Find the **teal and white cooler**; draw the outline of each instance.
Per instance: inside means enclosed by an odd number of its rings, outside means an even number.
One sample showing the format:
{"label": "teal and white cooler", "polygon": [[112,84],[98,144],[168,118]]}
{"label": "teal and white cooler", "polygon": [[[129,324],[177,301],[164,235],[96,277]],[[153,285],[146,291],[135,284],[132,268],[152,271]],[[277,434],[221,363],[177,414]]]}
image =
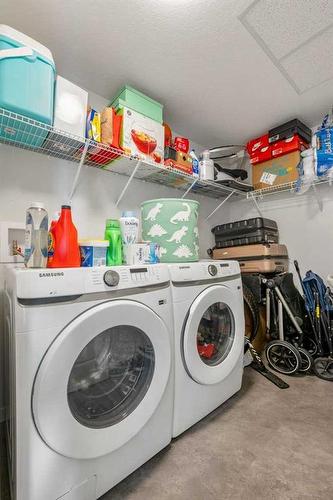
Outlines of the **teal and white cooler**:
{"label": "teal and white cooler", "polygon": [[[0,112],[0,138],[33,147],[40,147],[48,133],[48,128],[44,125],[53,125],[53,119],[55,78],[55,64],[50,50],[26,35],[6,25],[0,25],[0,108],[7,110]],[[17,114],[42,123],[40,126],[28,120],[12,117],[7,111]]]}

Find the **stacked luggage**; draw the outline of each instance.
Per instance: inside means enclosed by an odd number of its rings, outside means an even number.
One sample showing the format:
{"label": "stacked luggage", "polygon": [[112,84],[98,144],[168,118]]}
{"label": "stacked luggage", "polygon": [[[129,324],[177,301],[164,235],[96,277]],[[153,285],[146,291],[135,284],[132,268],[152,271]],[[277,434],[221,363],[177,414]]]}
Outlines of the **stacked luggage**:
{"label": "stacked luggage", "polygon": [[274,220],[258,217],[215,226],[212,230],[215,237],[215,247],[209,252],[213,259],[236,260],[239,262],[242,273],[274,274],[288,271],[289,263],[287,247],[283,244],[279,244],[279,234],[277,224]]}

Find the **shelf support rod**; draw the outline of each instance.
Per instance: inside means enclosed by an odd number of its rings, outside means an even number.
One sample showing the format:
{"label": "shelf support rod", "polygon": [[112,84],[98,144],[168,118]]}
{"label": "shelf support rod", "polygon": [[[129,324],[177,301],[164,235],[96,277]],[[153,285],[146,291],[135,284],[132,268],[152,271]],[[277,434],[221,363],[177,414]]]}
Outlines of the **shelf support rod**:
{"label": "shelf support rod", "polygon": [[80,175],[85,159],[89,145],[88,139],[85,143],[84,148],[82,152],[79,164],[76,173],[68,199],[70,206],[74,195],[77,188],[78,183]]}
{"label": "shelf support rod", "polygon": [[235,192],[235,190],[233,190],[212,212],[205,218],[206,221],[214,215],[219,209],[220,208],[228,201]]}
{"label": "shelf support rod", "polygon": [[316,187],[314,183],[313,181],[312,186],[317,203],[320,211],[323,212],[323,203],[322,199],[319,198],[318,192]]}
{"label": "shelf support rod", "polygon": [[116,207],[118,207],[119,204],[126,192],[131,182],[140,166],[141,162],[141,160],[139,160],[136,165],[131,174],[121,193],[120,194],[116,203]]}
{"label": "shelf support rod", "polygon": [[192,189],[198,181],[200,179],[196,178],[192,183],[190,186],[185,192],[182,196],[182,198],[183,200]]}
{"label": "shelf support rod", "polygon": [[263,214],[260,208],[256,198],[254,194],[253,193],[252,191],[251,193],[251,198],[259,215],[263,218]]}

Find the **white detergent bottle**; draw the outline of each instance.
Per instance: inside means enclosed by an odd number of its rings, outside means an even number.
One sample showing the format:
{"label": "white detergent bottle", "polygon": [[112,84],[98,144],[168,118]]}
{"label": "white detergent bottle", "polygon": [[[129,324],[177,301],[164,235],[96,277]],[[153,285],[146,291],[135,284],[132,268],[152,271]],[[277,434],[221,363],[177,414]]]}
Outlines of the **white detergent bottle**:
{"label": "white detergent bottle", "polygon": [[120,224],[122,240],[124,262],[126,262],[126,254],[127,246],[133,244],[138,243],[139,239],[139,219],[134,211],[123,211],[120,220]]}
{"label": "white detergent bottle", "polygon": [[27,268],[43,268],[47,267],[48,249],[48,215],[43,203],[37,202],[33,202],[27,210],[26,215],[25,246],[25,256],[24,261]]}
{"label": "white detergent bottle", "polygon": [[214,181],[215,168],[214,167],[214,162],[209,156],[209,152],[210,151],[206,150],[202,152],[202,159],[199,164],[199,172],[200,180],[203,180]]}

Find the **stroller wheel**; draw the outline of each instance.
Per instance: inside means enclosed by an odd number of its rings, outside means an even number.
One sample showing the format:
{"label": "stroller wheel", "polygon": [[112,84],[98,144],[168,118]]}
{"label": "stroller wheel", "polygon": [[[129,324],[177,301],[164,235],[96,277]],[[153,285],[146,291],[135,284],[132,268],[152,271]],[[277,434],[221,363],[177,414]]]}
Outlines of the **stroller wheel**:
{"label": "stroller wheel", "polygon": [[305,372],[309,371],[312,367],[313,363],[313,359],[311,355],[306,349],[300,347],[299,346],[298,351],[301,357],[301,365],[299,369],[300,372]]}
{"label": "stroller wheel", "polygon": [[305,348],[312,357],[315,356],[318,350],[317,344],[316,343],[312,338],[306,337],[305,336],[303,344],[305,347]]}
{"label": "stroller wheel", "polygon": [[325,357],[319,357],[314,360],[313,369],[316,376],[324,380],[333,381],[333,358]]}
{"label": "stroller wheel", "polygon": [[286,341],[279,340],[275,340],[268,343],[265,350],[267,360],[269,364],[272,368],[280,373],[290,375],[297,372],[300,368],[302,364],[302,359],[300,354],[297,348],[290,343]]}

